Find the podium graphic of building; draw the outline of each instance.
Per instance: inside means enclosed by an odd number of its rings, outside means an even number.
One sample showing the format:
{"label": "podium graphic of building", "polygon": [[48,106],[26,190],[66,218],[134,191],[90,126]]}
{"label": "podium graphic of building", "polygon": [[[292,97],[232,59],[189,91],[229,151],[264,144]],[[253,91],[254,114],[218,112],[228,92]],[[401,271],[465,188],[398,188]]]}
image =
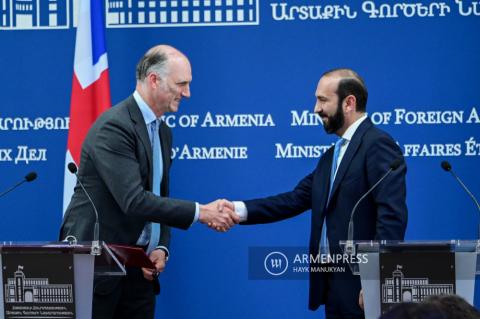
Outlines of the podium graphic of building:
{"label": "podium graphic of building", "polygon": [[7,278],[7,282],[5,285],[4,297],[6,303],[73,303],[73,288],[71,284],[49,284],[49,278],[26,278],[23,270],[23,266],[18,266],[18,270],[14,274],[14,278]]}
{"label": "podium graphic of building", "polygon": [[402,267],[401,265],[397,265],[397,269],[392,272],[392,278],[385,278],[385,282],[382,285],[382,303],[386,304],[390,303],[413,302],[420,302],[431,295],[450,294],[454,293],[454,284],[430,284],[428,278],[405,278],[403,272],[401,271]]}
{"label": "podium graphic of building", "polygon": [[[168,26],[173,27],[198,26],[226,26],[259,25],[259,0],[104,0],[106,28],[119,28],[160,27]],[[0,30],[68,29],[77,25],[77,14],[80,0],[0,0]]]}

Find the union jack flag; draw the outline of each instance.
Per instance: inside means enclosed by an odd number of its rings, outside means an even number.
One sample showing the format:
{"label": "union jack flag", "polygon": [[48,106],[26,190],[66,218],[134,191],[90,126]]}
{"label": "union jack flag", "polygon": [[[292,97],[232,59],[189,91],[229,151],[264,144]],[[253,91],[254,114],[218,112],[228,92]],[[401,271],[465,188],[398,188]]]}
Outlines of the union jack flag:
{"label": "union jack flag", "polygon": [[80,2],[76,35],[74,66],[70,111],[70,122],[64,170],[64,187],[63,210],[64,214],[70,202],[76,180],[67,167],[68,163],[73,161],[79,166],[81,147],[83,142],[90,127],[100,114],[111,106],[107,53],[105,43],[105,33],[102,1],[96,0],[82,0]]}

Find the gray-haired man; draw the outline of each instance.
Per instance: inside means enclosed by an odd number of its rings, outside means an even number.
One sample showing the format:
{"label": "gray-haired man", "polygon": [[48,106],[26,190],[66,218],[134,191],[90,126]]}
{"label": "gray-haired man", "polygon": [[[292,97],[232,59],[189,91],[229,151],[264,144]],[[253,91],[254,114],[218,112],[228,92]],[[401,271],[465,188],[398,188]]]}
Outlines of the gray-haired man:
{"label": "gray-haired man", "polygon": [[[169,198],[169,170],[171,162],[172,135],[170,130],[160,118],[166,112],[177,112],[181,99],[190,97],[191,67],[188,58],[175,48],[165,45],[159,45],[150,49],[139,61],[136,72],[137,81],[135,93],[101,115],[91,128],[83,144],[78,175],[98,209],[100,224],[100,239],[106,242],[141,246],[145,248],[156,269],[127,269],[127,276],[120,278],[97,278],[95,282],[93,306],[93,318],[154,318],[155,294],[159,292],[159,285],[153,274],[163,271],[169,254],[170,226],[186,229],[196,221],[220,225],[219,230],[226,230],[239,221],[237,216],[229,210],[218,211],[215,202],[205,206],[194,202]],[[83,190],[77,185],[64,218],[60,234],[61,240],[70,234],[83,241],[92,240],[95,220],[95,215]]]}

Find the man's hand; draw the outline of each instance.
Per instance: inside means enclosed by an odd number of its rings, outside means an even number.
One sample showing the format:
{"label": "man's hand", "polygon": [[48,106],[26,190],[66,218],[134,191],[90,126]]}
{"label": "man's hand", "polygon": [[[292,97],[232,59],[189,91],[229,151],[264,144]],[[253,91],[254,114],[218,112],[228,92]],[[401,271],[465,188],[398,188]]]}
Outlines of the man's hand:
{"label": "man's hand", "polygon": [[164,250],[160,249],[157,249],[153,250],[149,257],[155,267],[155,269],[142,268],[143,274],[145,279],[151,281],[156,277],[157,277],[159,273],[163,272],[164,269],[166,264],[166,254]]}
{"label": "man's hand", "polygon": [[204,224],[206,224],[213,229],[218,231],[225,232],[231,228],[231,227],[240,222],[239,216],[235,213],[234,209],[233,204],[225,200],[218,200],[205,205],[200,205],[200,213],[199,220]]}
{"label": "man's hand", "polygon": [[233,203],[234,202],[229,201],[225,199],[220,199],[216,201],[217,205],[217,209],[221,211],[226,208],[231,211],[235,212],[235,207]]}
{"label": "man's hand", "polygon": [[[236,214],[235,210],[235,206],[232,202],[225,199],[219,199],[214,202],[217,206],[217,210],[221,212],[225,210],[230,211],[236,216],[234,217],[238,217],[238,221],[236,223],[240,222],[240,217]],[[215,222],[211,222],[207,225],[211,228],[218,231],[220,227]]]}
{"label": "man's hand", "polygon": [[363,294],[363,290],[364,289],[360,290],[359,297],[359,302],[358,300],[359,306],[363,311],[364,309],[364,301]]}

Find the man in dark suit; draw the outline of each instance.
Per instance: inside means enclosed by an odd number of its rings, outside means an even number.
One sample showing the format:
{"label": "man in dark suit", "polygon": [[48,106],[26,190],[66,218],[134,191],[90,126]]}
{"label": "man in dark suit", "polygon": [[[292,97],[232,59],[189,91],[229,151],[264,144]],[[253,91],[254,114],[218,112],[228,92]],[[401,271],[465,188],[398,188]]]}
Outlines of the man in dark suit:
{"label": "man in dark suit", "polygon": [[[181,98],[190,98],[190,83],[192,79],[190,62],[184,54],[170,46],[160,45],[149,50],[138,63],[136,73],[137,83],[135,93],[101,115],[91,128],[83,144],[78,175],[99,211],[100,239],[106,242],[139,246],[144,247],[156,269],[127,269],[127,275],[122,278],[96,278],[94,285],[93,318],[154,318],[155,294],[159,292],[158,280],[154,277],[163,270],[169,254],[170,226],[186,229],[196,221],[219,224],[218,230],[226,230],[239,220],[232,211],[217,211],[217,204],[200,205],[194,202],[169,198],[169,171],[171,163],[172,134],[160,117],[166,112],[177,112]],[[60,230],[60,240],[70,235],[74,236],[80,241],[92,240],[95,220],[95,214],[85,193],[77,183]]]}
{"label": "man in dark suit", "polygon": [[[312,213],[311,220],[310,255],[315,256],[319,255],[320,246],[332,255],[343,253],[338,241],[347,239],[348,225],[352,210],[356,202],[384,175],[395,160],[401,160],[401,166],[394,171],[368,196],[359,205],[354,217],[354,240],[403,240],[407,222],[406,189],[405,181],[406,167],[401,150],[390,136],[374,126],[365,113],[368,94],[364,81],[357,73],[349,69],[337,69],[324,73],[317,86],[315,112],[321,117],[325,131],[329,134],[337,134],[340,140],[323,155],[314,171],[299,182],[292,191],[265,198],[232,203],[225,201],[219,203],[235,210],[241,217],[242,224],[257,224],[274,222],[296,216],[310,209]],[[352,275],[348,267],[345,273],[330,273],[310,272],[309,309],[315,310],[324,303],[327,318],[363,318],[364,314],[358,304],[359,294],[361,287],[359,278]]]}

